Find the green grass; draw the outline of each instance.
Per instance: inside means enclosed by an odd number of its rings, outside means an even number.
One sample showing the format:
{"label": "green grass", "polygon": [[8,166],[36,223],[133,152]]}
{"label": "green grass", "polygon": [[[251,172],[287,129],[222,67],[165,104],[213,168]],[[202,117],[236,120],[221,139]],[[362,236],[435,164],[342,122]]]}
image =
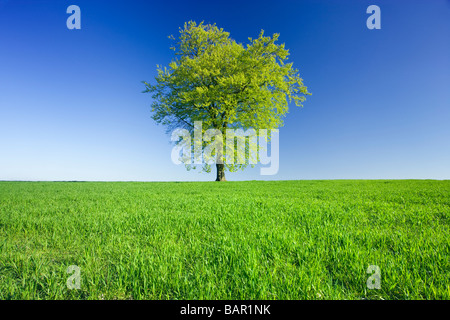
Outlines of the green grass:
{"label": "green grass", "polygon": [[[335,181],[282,181],[162,183],[112,182],[0,182],[0,299],[450,299],[450,181],[412,180],[339,180]],[[66,285],[70,264],[81,267],[81,290],[69,290]],[[381,290],[368,289],[366,283],[369,276],[366,271],[370,264],[381,268]]]}

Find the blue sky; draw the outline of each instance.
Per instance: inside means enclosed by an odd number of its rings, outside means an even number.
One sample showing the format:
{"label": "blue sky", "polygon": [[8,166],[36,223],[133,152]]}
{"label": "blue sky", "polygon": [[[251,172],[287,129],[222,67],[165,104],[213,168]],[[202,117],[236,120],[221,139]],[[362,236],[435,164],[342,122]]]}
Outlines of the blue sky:
{"label": "blue sky", "polygon": [[[215,171],[209,174],[186,170],[172,163],[170,137],[150,117],[151,95],[142,93],[142,80],[153,81],[157,64],[166,65],[173,59],[168,35],[178,35],[178,28],[190,20],[214,23],[228,31],[237,42],[245,43],[248,37],[256,37],[263,28],[267,34],[280,33],[280,40],[290,51],[290,61],[298,68],[311,94],[301,109],[292,105],[280,133],[280,165],[278,175],[261,176],[258,168],[227,174],[227,180],[342,179],[450,179],[450,0],[398,1],[387,0],[295,1],[39,1],[0,0],[0,180],[125,180],[156,181],[215,180]],[[81,8],[81,30],[68,30],[66,8],[73,3]],[[372,4],[381,7],[381,30],[368,30],[366,8]]]}

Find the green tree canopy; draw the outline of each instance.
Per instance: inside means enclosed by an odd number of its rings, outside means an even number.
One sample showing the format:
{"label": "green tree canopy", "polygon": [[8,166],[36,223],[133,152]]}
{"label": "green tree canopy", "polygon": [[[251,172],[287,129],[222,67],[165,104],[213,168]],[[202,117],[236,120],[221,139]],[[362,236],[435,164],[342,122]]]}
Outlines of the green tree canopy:
{"label": "green tree canopy", "polygon": [[[288,111],[289,103],[293,101],[296,106],[302,106],[305,96],[310,94],[292,63],[286,63],[289,53],[284,44],[276,44],[280,34],[265,36],[262,29],[257,39],[248,38],[249,43],[244,45],[233,40],[227,32],[213,24],[206,24],[190,21],[180,29],[178,40],[170,36],[177,43],[170,49],[174,50],[175,57],[167,68],[158,66],[155,85],[145,82],[146,92],[152,93],[152,117],[156,122],[167,126],[168,131],[178,128],[184,128],[192,132],[194,128],[194,121],[202,121],[203,129],[214,128],[220,130],[225,137],[226,129],[232,128],[275,129],[283,125],[283,118]],[[228,169],[232,172],[247,165],[226,164],[216,167],[220,170]],[[205,165],[204,170],[210,170],[209,166]]]}

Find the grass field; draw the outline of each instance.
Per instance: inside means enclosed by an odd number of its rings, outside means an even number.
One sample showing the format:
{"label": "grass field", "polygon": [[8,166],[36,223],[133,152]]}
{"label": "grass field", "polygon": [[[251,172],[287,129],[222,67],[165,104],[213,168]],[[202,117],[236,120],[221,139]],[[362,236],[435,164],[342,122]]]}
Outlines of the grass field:
{"label": "grass field", "polygon": [[[450,299],[450,181],[412,180],[337,180],[333,181],[286,181],[145,183],[135,182],[0,182],[0,299]],[[77,265],[81,271],[81,288],[72,290],[67,289],[67,267]],[[381,289],[368,289],[366,282],[370,275],[366,272],[369,265],[378,265],[381,272]]]}

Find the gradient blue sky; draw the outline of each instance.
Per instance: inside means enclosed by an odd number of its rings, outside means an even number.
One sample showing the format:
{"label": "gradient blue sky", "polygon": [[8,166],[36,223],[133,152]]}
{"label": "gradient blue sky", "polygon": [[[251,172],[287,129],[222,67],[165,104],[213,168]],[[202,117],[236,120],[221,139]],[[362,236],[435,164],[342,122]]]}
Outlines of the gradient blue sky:
{"label": "gradient blue sky", "polygon": [[[311,92],[302,109],[292,106],[280,133],[280,169],[276,176],[260,176],[258,168],[227,174],[227,180],[336,179],[450,179],[450,0],[401,1],[397,0],[271,1],[44,1],[0,0],[0,180],[142,180],[146,181],[177,180],[215,180],[215,170],[209,174],[186,170],[172,163],[170,157],[172,146],[164,127],[155,124],[150,117],[151,95],[142,93],[142,80],[153,81],[157,64],[167,65],[172,58],[168,35],[177,35],[179,26],[190,20],[214,23],[228,31],[236,41],[245,43],[248,37],[256,37],[263,28],[267,34],[277,33],[290,51],[290,57]],[[371,3],[381,7],[381,30],[370,30],[366,28],[367,8]],[[66,7],[76,3],[81,9],[81,30],[68,30]]]}

